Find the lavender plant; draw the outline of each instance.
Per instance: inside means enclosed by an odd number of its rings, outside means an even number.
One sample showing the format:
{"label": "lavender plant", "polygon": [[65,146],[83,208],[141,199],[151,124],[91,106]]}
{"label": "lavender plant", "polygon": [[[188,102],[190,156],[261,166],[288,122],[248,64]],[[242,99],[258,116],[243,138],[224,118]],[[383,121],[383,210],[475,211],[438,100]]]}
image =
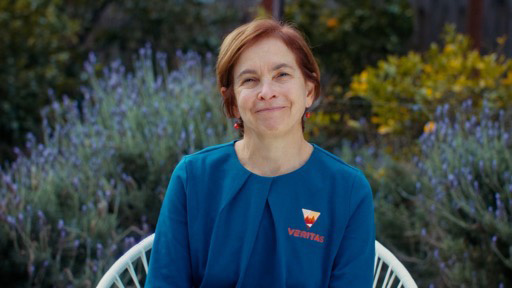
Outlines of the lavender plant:
{"label": "lavender plant", "polygon": [[435,129],[429,133],[424,133],[420,139],[422,149],[421,156],[414,159],[414,163],[417,169],[415,202],[419,211],[418,223],[423,225],[417,233],[421,242],[421,248],[426,259],[436,264],[435,269],[439,273],[438,286],[501,287],[512,285],[510,275],[512,271],[512,144],[510,137],[512,118],[508,110],[494,111],[485,100],[480,115],[475,115],[472,101],[468,100],[457,110],[452,109],[447,105],[438,108],[436,112]]}
{"label": "lavender plant", "polygon": [[440,106],[435,113],[435,119],[426,125],[425,133],[418,140],[420,149],[414,157],[395,159],[379,148],[345,143],[338,153],[344,160],[362,169],[369,179],[374,191],[374,197],[377,237],[403,261],[421,287],[511,287],[512,283],[509,276],[512,272],[512,145],[510,137],[512,118],[510,110],[498,110],[483,100],[483,108],[476,108],[470,99],[460,107]]}
{"label": "lavender plant", "polygon": [[17,161],[0,168],[0,248],[5,257],[0,266],[2,281],[10,286],[62,287],[76,286],[91,287],[96,283],[107,268],[122,254],[143,237],[151,233],[173,168],[182,155],[212,144],[225,142],[235,137],[222,111],[220,99],[216,90],[211,55],[202,60],[196,53],[176,53],[178,68],[171,71],[167,65],[167,55],[158,51],[155,56],[150,47],[145,46],[135,59],[133,72],[128,72],[119,60],[101,69],[92,52],[84,68],[90,84],[82,88],[83,100],[77,103],[66,98],[61,102],[56,101],[42,111],[44,139],[39,144],[33,135],[28,134],[26,145],[23,149],[16,148]]}

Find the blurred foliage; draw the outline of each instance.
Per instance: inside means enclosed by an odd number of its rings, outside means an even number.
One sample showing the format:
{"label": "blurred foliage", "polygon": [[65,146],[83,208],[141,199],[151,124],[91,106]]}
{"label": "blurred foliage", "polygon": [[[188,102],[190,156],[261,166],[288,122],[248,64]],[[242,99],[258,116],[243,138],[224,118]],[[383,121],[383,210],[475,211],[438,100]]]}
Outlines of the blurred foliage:
{"label": "blurred foliage", "polygon": [[0,39],[0,58],[3,62],[0,66],[0,127],[1,142],[0,147],[0,156],[7,155],[8,146],[22,143],[23,137],[28,131],[37,131],[39,110],[47,102],[46,91],[51,87],[69,87],[72,81],[73,73],[67,69],[75,54],[68,49],[78,43],[79,22],[65,14],[64,1],[58,0],[35,1],[31,0],[19,0],[17,1],[0,1]]}
{"label": "blurred foliage", "polygon": [[284,19],[293,23],[304,33],[311,45],[322,71],[322,81],[323,97],[321,106],[322,116],[317,117],[314,112],[310,121],[318,126],[318,131],[308,131],[311,137],[317,139],[328,147],[335,147],[339,145],[342,135],[351,139],[356,136],[349,127],[345,127],[345,119],[351,118],[356,119],[367,116],[369,112],[368,105],[361,105],[356,101],[347,100],[343,98],[344,91],[348,89],[349,84],[353,75],[360,72],[369,65],[373,65],[379,60],[390,54],[402,54],[406,53],[407,42],[413,31],[413,13],[407,0],[388,0],[384,1],[362,0],[335,1],[319,0],[300,0],[286,2]]}
{"label": "blurred foliage", "polygon": [[371,114],[370,121],[378,133],[401,143],[397,151],[408,145],[422,133],[424,129],[429,130],[429,125],[425,126],[428,120],[433,118],[436,107],[444,103],[448,103],[453,106],[460,106],[466,99],[472,99],[477,107],[481,106],[483,97],[488,99],[490,105],[501,109],[512,101],[512,61],[498,52],[487,55],[483,55],[472,49],[468,37],[460,34],[456,34],[453,26],[447,26],[443,37],[444,45],[432,44],[429,50],[421,55],[412,51],[402,57],[390,56],[385,60],[380,61],[375,67],[370,67],[354,77],[350,86],[350,90],[346,95],[347,99],[363,97],[371,106]]}
{"label": "blurred foliage", "polygon": [[142,45],[148,42],[160,51],[193,50],[203,55],[208,51],[216,51],[225,32],[240,23],[244,14],[230,9],[228,1],[184,1],[180,0],[166,1],[157,0],[151,1],[136,0],[124,1],[101,0],[92,2],[83,0],[70,1],[56,0],[16,0],[18,1],[0,1],[0,57],[3,61],[0,70],[0,159],[14,159],[11,146],[22,146],[25,133],[32,131],[39,139],[41,134],[39,110],[52,101],[47,92],[50,88],[55,91],[52,95],[67,95],[72,99],[80,99],[79,85],[83,84],[85,76],[82,71],[82,64],[93,49],[103,64],[119,58],[127,63],[131,63],[132,57]]}
{"label": "blurred foliage", "polygon": [[444,104],[442,109],[438,109],[432,120],[436,127],[420,136],[421,153],[418,158],[413,158],[412,163],[416,168],[416,173],[411,174],[411,178],[415,183],[414,191],[404,187],[414,198],[417,205],[415,224],[419,226],[420,250],[437,275],[436,286],[454,287],[463,283],[471,287],[510,287],[512,283],[510,276],[512,272],[512,141],[511,137],[512,125],[511,103],[498,109],[490,105],[496,100],[491,96],[484,96],[480,103],[469,100],[457,105]]}
{"label": "blurred foliage", "polygon": [[102,68],[93,53],[85,65],[88,84],[80,89],[84,98],[80,102],[66,97],[42,109],[43,140],[40,144],[31,133],[27,136],[26,152],[15,149],[17,159],[11,164],[0,169],[0,250],[3,256],[0,266],[2,285],[8,287],[93,287],[115,260],[140,239],[152,233],[172,170],[182,156],[211,145],[226,142],[235,138],[234,130],[223,114],[214,76],[212,54],[202,59],[197,53],[176,53],[177,69],[168,69],[166,53],[153,53],[149,46],[140,50],[132,73],[118,60]]}
{"label": "blurred foliage", "polygon": [[[509,276],[512,272],[512,141],[512,116],[509,103],[506,110],[493,108],[485,97],[484,104],[478,106],[469,99],[459,106],[442,105],[438,107],[431,121],[431,128],[425,131],[418,140],[419,150],[416,154],[396,160],[387,153],[372,146],[345,145],[338,153],[344,160],[362,169],[369,179],[374,191],[377,238],[401,260],[414,277],[419,287],[509,287],[512,283]],[[454,119],[453,112],[458,113]]]}

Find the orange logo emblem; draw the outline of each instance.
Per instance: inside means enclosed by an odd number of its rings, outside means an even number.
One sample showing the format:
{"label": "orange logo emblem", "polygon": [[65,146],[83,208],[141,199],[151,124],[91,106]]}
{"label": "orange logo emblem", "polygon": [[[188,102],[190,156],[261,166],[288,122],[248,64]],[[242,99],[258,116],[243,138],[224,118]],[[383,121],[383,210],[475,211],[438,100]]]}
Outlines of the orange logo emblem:
{"label": "orange logo emblem", "polygon": [[308,227],[309,228],[311,228],[318,218],[320,214],[320,212],[312,211],[313,210],[302,209],[304,217],[305,223]]}

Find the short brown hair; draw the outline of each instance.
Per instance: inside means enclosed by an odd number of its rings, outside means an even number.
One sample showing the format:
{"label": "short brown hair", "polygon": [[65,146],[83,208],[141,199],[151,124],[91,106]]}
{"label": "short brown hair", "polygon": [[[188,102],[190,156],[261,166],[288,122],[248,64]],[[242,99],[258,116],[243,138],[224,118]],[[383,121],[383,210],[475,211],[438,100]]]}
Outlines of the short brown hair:
{"label": "short brown hair", "polygon": [[[236,99],[234,93],[233,80],[233,69],[241,54],[250,46],[259,40],[270,37],[275,37],[281,40],[294,55],[298,65],[302,73],[304,78],[314,84],[314,101],[320,96],[320,73],[318,65],[309,47],[302,34],[290,24],[279,22],[273,19],[256,19],[237,28],[226,36],[220,48],[216,66],[217,82],[219,90],[224,86],[227,90],[223,97],[223,104],[226,115],[230,118],[235,118],[234,109],[236,106]],[[240,128],[240,135],[243,136],[243,124]]]}

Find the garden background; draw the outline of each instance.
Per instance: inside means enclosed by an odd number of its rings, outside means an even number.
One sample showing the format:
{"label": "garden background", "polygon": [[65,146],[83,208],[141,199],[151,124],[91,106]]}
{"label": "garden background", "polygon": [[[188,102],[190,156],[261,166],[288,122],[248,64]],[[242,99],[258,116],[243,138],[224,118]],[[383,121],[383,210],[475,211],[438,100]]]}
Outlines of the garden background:
{"label": "garden background", "polygon": [[172,170],[182,156],[214,144],[227,142],[236,137],[231,121],[223,115],[213,67],[222,37],[236,26],[269,13],[296,24],[307,36],[322,69],[322,99],[306,126],[306,137],[364,171],[373,187],[378,240],[399,257],[421,287],[512,287],[512,114],[512,60],[512,0],[425,1],[415,0],[322,0],[272,1],[196,0],[108,1],[19,0],[0,2],[0,134],[0,279],[5,287],[94,287],[107,268],[130,247],[154,231],[158,213]]}

